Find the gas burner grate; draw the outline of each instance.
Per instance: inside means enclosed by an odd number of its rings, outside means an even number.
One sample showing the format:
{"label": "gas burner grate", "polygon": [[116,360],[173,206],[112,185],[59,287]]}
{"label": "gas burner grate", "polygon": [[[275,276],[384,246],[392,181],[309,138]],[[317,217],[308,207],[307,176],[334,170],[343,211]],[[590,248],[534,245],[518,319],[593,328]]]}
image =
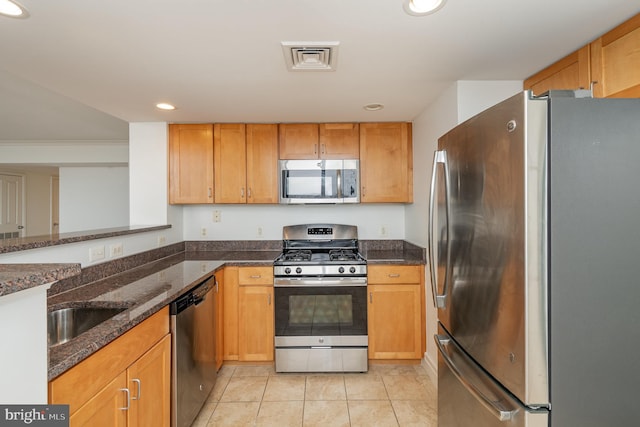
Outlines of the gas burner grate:
{"label": "gas burner grate", "polygon": [[284,260],[287,261],[307,261],[311,260],[312,252],[311,250],[293,250],[284,254]]}
{"label": "gas burner grate", "polygon": [[336,250],[331,250],[329,253],[329,259],[332,261],[352,261],[358,259],[357,253],[352,250],[346,249],[340,249]]}

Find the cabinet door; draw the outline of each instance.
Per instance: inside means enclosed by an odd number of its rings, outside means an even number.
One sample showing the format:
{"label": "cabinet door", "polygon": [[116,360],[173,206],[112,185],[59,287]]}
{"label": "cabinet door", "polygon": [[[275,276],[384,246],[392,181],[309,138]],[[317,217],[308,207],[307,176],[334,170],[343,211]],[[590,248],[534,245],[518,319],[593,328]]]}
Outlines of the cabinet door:
{"label": "cabinet door", "polygon": [[330,123],[319,125],[320,158],[327,159],[359,159],[359,125],[356,123]]}
{"label": "cabinet door", "polygon": [[238,361],[238,322],[239,318],[238,311],[238,267],[225,267],[224,271],[223,294],[224,295],[223,302],[224,319],[223,328],[223,346],[224,352],[223,356],[224,360]]}
{"label": "cabinet door", "polygon": [[370,359],[420,359],[422,355],[421,350],[422,346],[421,305],[421,286],[417,284],[401,284],[379,285],[368,285],[369,299],[368,324],[369,346],[368,350]]}
{"label": "cabinet door", "polygon": [[247,203],[278,203],[278,128],[276,124],[248,124],[246,127],[246,145],[247,165],[246,170],[247,192]]}
{"label": "cabinet door", "polygon": [[214,131],[215,197],[215,203],[246,203],[246,149],[245,124],[214,124]]}
{"label": "cabinet door", "polygon": [[218,271],[215,273],[216,285],[214,296],[215,302],[215,314],[216,318],[215,327],[215,359],[216,369],[219,370],[223,364],[224,358],[224,269]]}
{"label": "cabinet door", "polygon": [[279,159],[315,159],[319,157],[319,149],[318,145],[319,137],[319,128],[317,123],[311,123],[307,124],[279,124]]}
{"label": "cabinet door", "polygon": [[273,286],[239,286],[239,335],[238,339],[239,349],[239,361],[274,361],[274,320],[273,297]]}
{"label": "cabinet door", "polygon": [[170,423],[170,397],[171,353],[171,336],[167,335],[132,365],[127,370],[128,387],[131,394],[130,408],[128,412],[129,427],[140,426],[149,426],[168,427]]}
{"label": "cabinet door", "polygon": [[586,89],[590,87],[591,79],[589,55],[590,56],[589,46],[585,46],[537,73],[525,80],[524,85],[524,89],[531,89],[535,95],[539,95],[550,90],[564,90]]}
{"label": "cabinet door", "polygon": [[591,61],[592,79],[596,82],[594,86],[594,96],[601,97],[633,98],[640,97],[640,13],[591,43]]}
{"label": "cabinet door", "polygon": [[213,183],[214,179],[213,166],[213,126],[209,124],[171,124],[169,128],[169,203],[174,204],[205,203],[213,203]]}
{"label": "cabinet door", "polygon": [[131,397],[126,389],[127,385],[126,373],[122,372],[81,407],[70,416],[70,427],[93,426],[103,426],[107,427],[127,425],[127,406],[131,404]]}
{"label": "cabinet door", "polygon": [[412,202],[413,198],[413,161],[412,156],[411,123],[360,123],[360,151],[361,203]]}

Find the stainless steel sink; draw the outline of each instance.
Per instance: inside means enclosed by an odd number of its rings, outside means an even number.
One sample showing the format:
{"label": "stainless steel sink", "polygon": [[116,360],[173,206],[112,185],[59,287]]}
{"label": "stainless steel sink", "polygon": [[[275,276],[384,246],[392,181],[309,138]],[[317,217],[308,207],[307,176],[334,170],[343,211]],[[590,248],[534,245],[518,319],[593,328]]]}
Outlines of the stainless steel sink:
{"label": "stainless steel sink", "polygon": [[101,307],[73,307],[54,310],[48,313],[48,339],[50,347],[67,342],[88,330],[107,320],[126,309],[126,307],[109,308]]}

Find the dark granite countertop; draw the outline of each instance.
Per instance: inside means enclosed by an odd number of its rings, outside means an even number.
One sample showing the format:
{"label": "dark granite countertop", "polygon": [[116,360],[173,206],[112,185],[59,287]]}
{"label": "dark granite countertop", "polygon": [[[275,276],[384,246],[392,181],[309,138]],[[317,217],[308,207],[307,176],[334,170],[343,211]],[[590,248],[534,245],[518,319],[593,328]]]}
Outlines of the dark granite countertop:
{"label": "dark granite countertop", "polygon": [[[258,250],[231,246],[226,250],[214,245],[191,243],[186,244],[187,250],[182,251],[71,289],[66,289],[48,298],[49,310],[68,307],[83,306],[126,307],[124,311],[66,343],[49,348],[49,380],[53,379],[135,326],[208,277],[224,266],[258,266],[271,265],[281,251],[268,245]],[[370,264],[424,264],[424,250],[416,246],[404,243],[388,246],[371,243],[360,248]]]}
{"label": "dark granite countertop", "polygon": [[0,296],[6,295],[27,289],[46,284],[77,275],[81,272],[80,264],[0,264]]}
{"label": "dark granite countertop", "polygon": [[128,226],[73,232],[45,235],[0,240],[0,254],[26,250],[60,245],[98,239],[113,237],[146,232],[171,228],[171,225],[160,225],[158,226]]}

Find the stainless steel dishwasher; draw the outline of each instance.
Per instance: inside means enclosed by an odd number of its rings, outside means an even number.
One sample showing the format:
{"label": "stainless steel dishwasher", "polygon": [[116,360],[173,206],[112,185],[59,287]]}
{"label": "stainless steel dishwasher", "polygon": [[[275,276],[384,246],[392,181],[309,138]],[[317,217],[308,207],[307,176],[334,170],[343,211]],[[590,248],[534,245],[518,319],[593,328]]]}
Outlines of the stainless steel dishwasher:
{"label": "stainless steel dishwasher", "polygon": [[216,380],[215,345],[215,296],[217,292],[217,282],[214,275],[178,298],[170,304],[170,314],[172,341],[172,366],[171,379],[172,383],[171,402],[171,427],[186,427],[190,426],[198,414],[212,389]]}

